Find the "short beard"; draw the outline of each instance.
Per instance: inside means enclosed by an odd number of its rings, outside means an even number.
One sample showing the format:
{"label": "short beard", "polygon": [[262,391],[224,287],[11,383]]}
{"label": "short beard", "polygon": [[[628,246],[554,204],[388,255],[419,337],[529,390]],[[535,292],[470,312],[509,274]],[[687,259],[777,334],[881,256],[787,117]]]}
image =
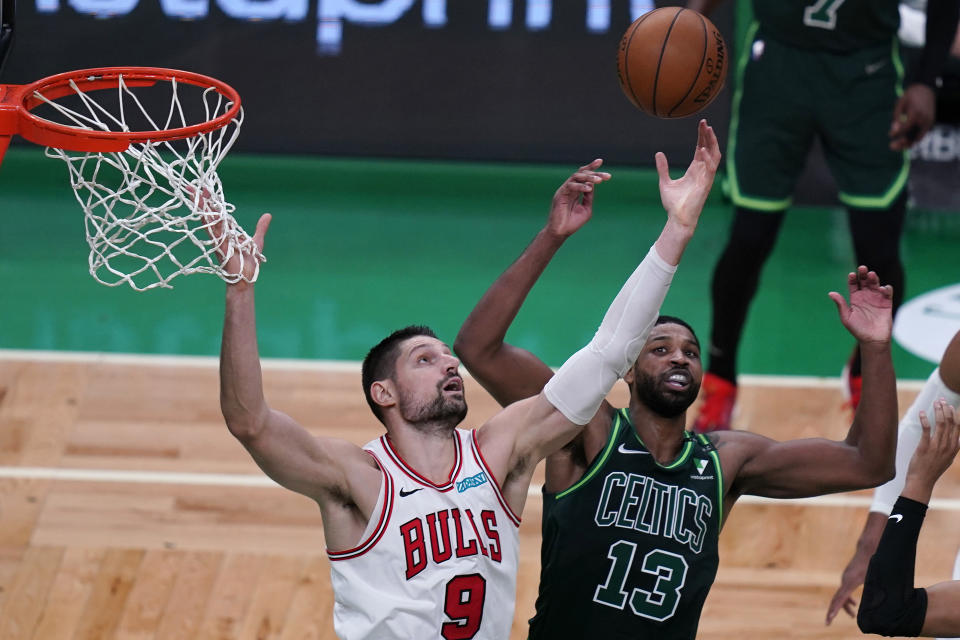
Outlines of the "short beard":
{"label": "short beard", "polygon": [[640,401],[653,412],[657,415],[667,418],[674,418],[683,414],[693,403],[696,399],[699,391],[700,384],[692,384],[685,390],[681,391],[665,390],[659,389],[657,381],[648,375],[634,370],[635,378],[634,391]]}
{"label": "short beard", "polygon": [[418,404],[407,398],[401,398],[399,405],[401,415],[407,423],[421,430],[450,431],[463,421],[467,413],[467,404],[463,397],[458,400],[446,397],[441,387],[436,398],[425,404]]}

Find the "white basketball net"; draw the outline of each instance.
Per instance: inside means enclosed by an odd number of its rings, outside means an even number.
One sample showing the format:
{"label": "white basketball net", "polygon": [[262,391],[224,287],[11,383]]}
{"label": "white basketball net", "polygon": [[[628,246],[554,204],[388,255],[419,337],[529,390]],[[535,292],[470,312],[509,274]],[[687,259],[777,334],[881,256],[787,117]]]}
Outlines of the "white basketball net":
{"label": "white basketball net", "polygon": [[[233,218],[234,205],[226,201],[217,168],[237,138],[243,118],[242,111],[226,126],[181,140],[134,142],[122,152],[75,152],[47,147],[46,154],[66,161],[76,198],[84,210],[90,273],[98,282],[112,287],[125,283],[139,291],[158,287],[171,288],[170,281],[180,274],[212,273],[231,283],[257,280],[260,262],[265,260],[253,241]],[[72,127],[99,131],[164,130],[189,126],[214,119],[229,110],[233,104],[214,88],[203,88],[171,80],[165,83],[170,89],[169,103],[161,119],[155,119],[121,75],[117,89],[86,93],[70,83],[79,102],[68,106],[36,94]],[[253,262],[252,275],[225,272],[224,265],[235,254],[242,262]],[[203,120],[188,121],[183,104],[188,95],[202,105]],[[191,106],[198,114],[201,108],[196,104]]]}

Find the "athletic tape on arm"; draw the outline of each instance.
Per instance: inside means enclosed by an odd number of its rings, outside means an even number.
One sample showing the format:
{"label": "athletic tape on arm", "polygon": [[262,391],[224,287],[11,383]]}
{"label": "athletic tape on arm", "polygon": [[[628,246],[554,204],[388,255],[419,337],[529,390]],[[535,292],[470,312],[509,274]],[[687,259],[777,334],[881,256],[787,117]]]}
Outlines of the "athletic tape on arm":
{"label": "athletic tape on arm", "polygon": [[651,248],[647,255],[627,281],[607,311],[599,328],[591,342],[568,359],[544,388],[545,397],[574,424],[586,424],[595,414],[603,400],[614,384],[632,366],[643,346],[652,327],[658,316],[660,307],[670,286],[676,267],[668,264]]}
{"label": "athletic tape on arm", "polygon": [[911,459],[919,443],[921,435],[921,427],[919,416],[920,410],[925,411],[932,424],[933,420],[933,402],[942,397],[955,408],[960,407],[960,395],[947,387],[940,376],[939,366],[929,377],[919,394],[899,424],[896,457],[896,474],[894,478],[874,491],[873,501],[870,510],[884,513],[889,515],[905,484],[906,474]]}

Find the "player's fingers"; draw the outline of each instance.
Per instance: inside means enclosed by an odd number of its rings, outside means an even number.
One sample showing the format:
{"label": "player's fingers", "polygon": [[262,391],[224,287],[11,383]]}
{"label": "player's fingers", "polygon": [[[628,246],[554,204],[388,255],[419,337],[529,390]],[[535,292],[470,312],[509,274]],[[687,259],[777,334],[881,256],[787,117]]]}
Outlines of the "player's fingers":
{"label": "player's fingers", "polygon": [[669,172],[669,168],[666,156],[663,152],[657,152],[655,155],[655,162],[658,174],[661,184],[670,180]]}
{"label": "player's fingers", "polygon": [[935,450],[939,450],[944,439],[943,434],[945,430],[944,426],[943,405],[942,399],[938,399],[933,404],[933,420],[931,425],[928,415],[928,422],[929,436],[931,443],[931,447]]}
{"label": "player's fingers", "polygon": [[844,297],[838,293],[832,291],[827,294],[833,302],[834,302],[841,317],[844,318],[846,311],[846,301]]}
{"label": "player's fingers", "polygon": [[919,413],[919,421],[921,425],[921,434],[920,443],[918,444],[918,448],[928,446],[931,438],[931,425],[928,417],[926,411],[921,410]]}
{"label": "player's fingers", "polygon": [[701,119],[698,124],[698,132],[697,147],[700,148],[705,147],[708,143],[707,124],[705,119]]}
{"label": "player's fingers", "polygon": [[588,209],[592,208],[593,200],[596,193],[591,189],[583,194],[582,201],[582,205]]}
{"label": "player's fingers", "polygon": [[897,135],[902,131],[902,122],[905,116],[905,112],[907,101],[902,97],[895,102],[891,121],[890,134],[891,138]]}
{"label": "player's fingers", "polygon": [[581,171],[572,175],[568,182],[569,183],[578,183],[593,184],[602,182],[611,178],[611,174],[604,172]]}
{"label": "player's fingers", "polygon": [[721,156],[718,140],[715,132],[712,127],[708,126],[707,129],[707,141],[705,146],[708,150],[715,161],[718,163]]}
{"label": "player's fingers", "polygon": [[829,604],[826,616],[826,624],[829,625],[834,619],[841,608],[843,599],[842,590],[842,586],[833,596]]}
{"label": "player's fingers", "polygon": [[588,164],[580,167],[578,172],[592,171],[600,167],[603,163],[603,159],[597,158],[592,161]]}
{"label": "player's fingers", "polygon": [[943,407],[944,419],[947,430],[951,437],[955,438],[960,427],[960,424],[957,423],[957,415],[953,406],[944,400]]}
{"label": "player's fingers", "polygon": [[856,617],[857,613],[857,602],[852,599],[848,597],[846,601],[843,606],[843,608],[848,615],[852,617]]}
{"label": "player's fingers", "polygon": [[947,454],[952,456],[955,448],[957,438],[956,427],[953,410],[952,406],[947,403],[945,399],[941,398],[935,405],[936,425],[936,430],[933,436],[935,440],[937,448],[942,450]]}
{"label": "player's fingers", "polygon": [[960,422],[956,411],[951,404],[946,403],[944,410],[948,426],[948,437],[954,456],[960,449]]}
{"label": "player's fingers", "polygon": [[254,235],[254,239],[258,247],[262,250],[264,246],[265,236],[272,220],[272,214],[268,213],[264,213],[257,222]]}

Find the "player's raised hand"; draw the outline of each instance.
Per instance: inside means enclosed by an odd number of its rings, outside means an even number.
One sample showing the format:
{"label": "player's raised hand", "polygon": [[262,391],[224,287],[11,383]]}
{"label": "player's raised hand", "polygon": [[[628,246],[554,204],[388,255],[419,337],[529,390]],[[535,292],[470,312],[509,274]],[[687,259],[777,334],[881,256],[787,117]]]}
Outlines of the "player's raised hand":
{"label": "player's raised hand", "polygon": [[676,180],[670,179],[668,163],[666,157],[662,152],[658,152],[655,157],[662,203],[668,214],[668,218],[684,226],[695,227],[712,186],[721,158],[718,142],[713,130],[703,118],[699,123],[697,145],[693,159],[682,177]]}
{"label": "player's raised hand", "polygon": [[890,285],[881,286],[877,274],[862,265],[848,275],[849,303],[839,292],[830,292],[829,296],[836,304],[842,323],[859,342],[890,342],[892,328],[892,306],[893,291]]}
{"label": "player's raised hand", "polygon": [[603,160],[598,158],[587,165],[581,167],[564,182],[556,191],[553,198],[547,225],[548,231],[564,239],[573,234],[591,218],[595,186],[611,178],[611,174],[597,170],[602,166]]}
{"label": "player's raised hand", "polygon": [[216,253],[220,259],[225,278],[229,282],[245,281],[251,283],[255,281],[259,271],[259,265],[266,260],[263,254],[265,236],[272,218],[271,214],[263,214],[257,223],[254,235],[251,239],[236,223],[231,216],[220,213],[210,203],[211,197],[205,186],[198,195],[196,189],[186,185],[184,189],[196,200],[197,210],[204,213],[204,227],[216,245]]}
{"label": "player's raised hand", "polygon": [[934,412],[935,428],[931,429],[929,418],[925,412],[921,411],[919,416],[922,430],[920,440],[908,467],[904,489],[901,495],[920,502],[928,503],[934,486],[939,477],[949,468],[960,450],[960,424],[954,408],[943,399],[939,399],[933,404]]}
{"label": "player's raised hand", "polygon": [[[247,242],[238,246],[236,242],[229,239],[226,234],[221,231],[213,236],[221,238],[221,243],[218,249],[218,253],[221,257],[223,270],[229,276],[240,276],[241,281],[252,282],[256,280],[260,263],[264,261],[263,251],[266,234],[273,216],[268,213],[264,213],[257,222],[252,242]],[[214,225],[214,229],[222,228],[224,223],[222,219]]]}

